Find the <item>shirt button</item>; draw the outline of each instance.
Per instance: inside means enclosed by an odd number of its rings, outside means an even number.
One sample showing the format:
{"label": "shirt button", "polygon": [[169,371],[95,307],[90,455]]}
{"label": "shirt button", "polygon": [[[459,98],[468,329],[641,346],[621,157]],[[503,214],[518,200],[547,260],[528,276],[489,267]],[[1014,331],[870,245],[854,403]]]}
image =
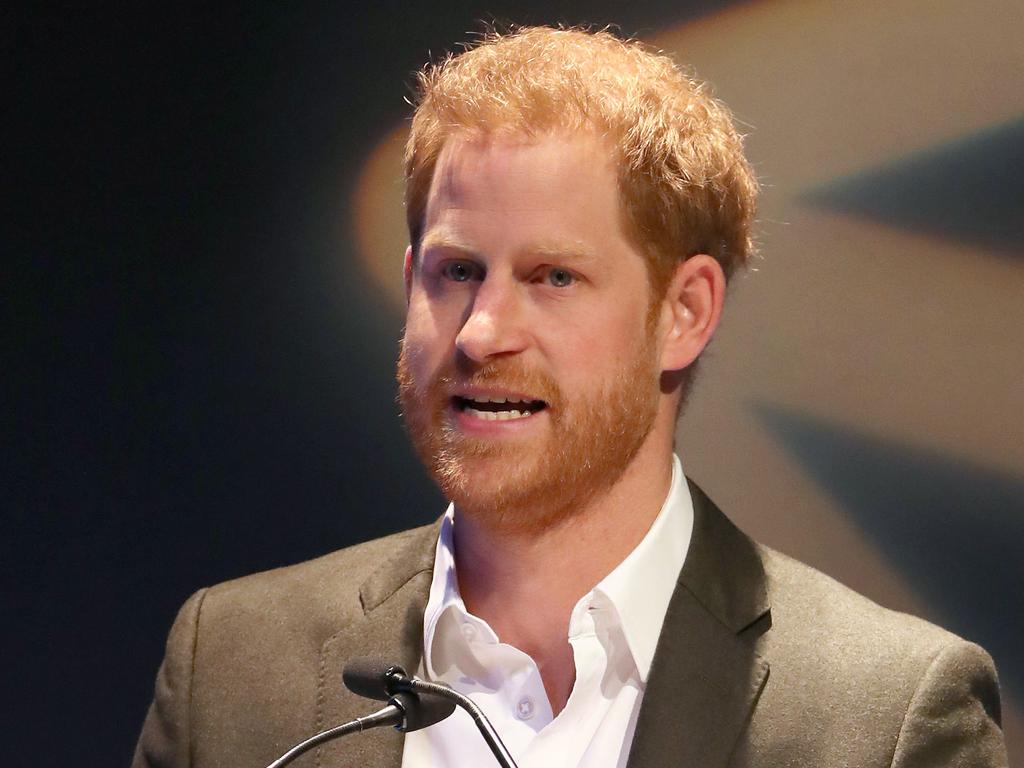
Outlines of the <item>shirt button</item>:
{"label": "shirt button", "polygon": [[521,720],[528,720],[532,718],[535,712],[534,702],[531,697],[525,696],[517,702],[516,711],[516,717]]}
{"label": "shirt button", "polygon": [[461,625],[461,630],[464,637],[467,641],[471,641],[475,639],[477,635],[477,631],[474,625],[468,622]]}

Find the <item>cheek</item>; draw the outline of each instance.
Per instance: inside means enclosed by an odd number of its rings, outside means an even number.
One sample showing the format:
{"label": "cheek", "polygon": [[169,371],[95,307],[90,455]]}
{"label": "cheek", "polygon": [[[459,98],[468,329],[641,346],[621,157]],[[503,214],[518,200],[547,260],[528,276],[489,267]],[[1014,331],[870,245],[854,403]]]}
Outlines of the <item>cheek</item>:
{"label": "cheek", "polygon": [[421,390],[428,386],[450,352],[452,345],[429,315],[419,315],[410,311],[406,321],[406,325],[401,345],[401,364],[408,377],[414,382],[417,389]]}
{"label": "cheek", "polygon": [[421,344],[436,344],[447,338],[453,338],[457,334],[461,309],[454,302],[432,300],[424,290],[418,289],[411,295],[406,317],[406,335]]}
{"label": "cheek", "polygon": [[609,301],[595,307],[592,311],[573,319],[572,324],[563,325],[556,335],[561,337],[558,347],[574,359],[584,368],[594,368],[604,365],[612,367],[634,357],[637,350],[648,338],[648,326],[645,308],[614,301]]}
{"label": "cheek", "polygon": [[642,359],[645,366],[651,365],[654,346],[652,337],[645,318],[630,314],[607,319],[607,323],[594,324],[584,329],[572,339],[563,339],[559,357],[560,383],[566,393],[574,391],[593,395],[605,391],[616,383]]}
{"label": "cheek", "polygon": [[431,356],[431,345],[425,342],[422,337],[408,328],[402,341],[401,362],[405,369],[418,381],[422,381],[424,374],[429,373]]}

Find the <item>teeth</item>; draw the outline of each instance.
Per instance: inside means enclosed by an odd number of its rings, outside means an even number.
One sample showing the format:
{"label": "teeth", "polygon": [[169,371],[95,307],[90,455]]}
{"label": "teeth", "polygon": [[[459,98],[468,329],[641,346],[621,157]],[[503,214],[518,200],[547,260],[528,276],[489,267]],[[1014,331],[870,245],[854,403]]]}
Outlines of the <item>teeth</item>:
{"label": "teeth", "polygon": [[465,398],[469,401],[484,404],[490,403],[501,404],[510,403],[524,405],[530,401],[521,400],[517,400],[499,396],[494,396],[492,397],[477,397]]}
{"label": "teeth", "polygon": [[509,410],[505,411],[483,411],[471,408],[466,408],[464,412],[474,417],[489,421],[502,420],[508,420],[524,418],[532,415],[530,411]]}

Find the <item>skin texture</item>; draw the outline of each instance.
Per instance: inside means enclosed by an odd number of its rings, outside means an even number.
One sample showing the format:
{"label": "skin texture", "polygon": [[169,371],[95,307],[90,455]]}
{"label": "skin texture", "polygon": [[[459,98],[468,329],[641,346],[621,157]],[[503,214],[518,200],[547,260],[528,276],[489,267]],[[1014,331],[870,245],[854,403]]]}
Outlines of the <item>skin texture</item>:
{"label": "skin texture", "polygon": [[[420,455],[457,508],[455,538],[460,588],[468,609],[490,623],[501,639],[529,653],[538,664],[554,712],[562,710],[572,688],[575,673],[566,631],[572,606],[633,549],[649,528],[668,490],[680,375],[708,343],[720,316],[726,281],[715,260],[700,254],[681,261],[664,296],[651,296],[645,256],[624,230],[611,149],[591,133],[531,137],[454,135],[445,146],[433,179],[419,254],[406,253],[408,314],[398,371],[404,416]],[[547,407],[523,419],[490,422],[460,411],[452,395],[542,400]]]}

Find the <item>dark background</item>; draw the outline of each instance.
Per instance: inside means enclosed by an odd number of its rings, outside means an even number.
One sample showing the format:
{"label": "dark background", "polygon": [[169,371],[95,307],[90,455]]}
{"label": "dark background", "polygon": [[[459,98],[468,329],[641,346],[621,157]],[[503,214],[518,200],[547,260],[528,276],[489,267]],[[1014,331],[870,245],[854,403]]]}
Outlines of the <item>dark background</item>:
{"label": "dark background", "polygon": [[[763,2],[576,2],[375,3],[354,10],[339,3],[269,3],[40,9],[8,12],[0,30],[14,86],[4,103],[4,216],[0,294],[3,334],[3,532],[0,549],[6,628],[2,635],[4,701],[15,715],[7,736],[9,760],[44,764],[127,765],[148,703],[165,636],[178,606],[195,588],[300,560],[437,517],[444,504],[413,457],[399,423],[392,372],[403,318],[357,254],[351,216],[355,185],[369,155],[407,116],[412,72],[481,29],[481,22],[618,24],[623,34],[642,36],[731,7],[765,7]],[[772,436],[776,450],[834,502],[841,518],[780,518],[767,534],[877,599],[907,608],[901,592],[872,587],[870,563],[844,563],[839,530],[856,529],[907,584],[929,616],[984,644],[997,656],[1010,695],[1024,690],[1021,591],[1024,587],[1024,478],[1003,463],[973,465],[948,451],[849,427],[839,409],[822,414],[768,397],[743,404],[748,421]],[[1019,206],[1024,170],[1022,107],[1016,120],[810,191],[806,206],[910,231],[988,248],[1005,261],[1023,264]],[[777,245],[788,237],[781,220],[768,221],[767,269],[745,300],[760,313],[774,280],[820,295],[819,285],[802,286]],[[730,511],[757,520],[739,501],[757,492],[712,479]],[[769,163],[760,161],[768,208],[783,195]],[[1010,376],[995,369],[966,371],[965,379],[1002,381]],[[849,350],[826,349],[836,362],[864,367]],[[858,48],[853,32],[835,52],[837,60]],[[758,336],[751,343],[774,348],[792,341]],[[1013,430],[1021,414],[988,416]],[[1014,76],[996,71],[979,88]],[[715,455],[715,434],[705,431],[708,455]],[[783,312],[769,319],[786,328]]]}

